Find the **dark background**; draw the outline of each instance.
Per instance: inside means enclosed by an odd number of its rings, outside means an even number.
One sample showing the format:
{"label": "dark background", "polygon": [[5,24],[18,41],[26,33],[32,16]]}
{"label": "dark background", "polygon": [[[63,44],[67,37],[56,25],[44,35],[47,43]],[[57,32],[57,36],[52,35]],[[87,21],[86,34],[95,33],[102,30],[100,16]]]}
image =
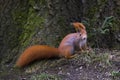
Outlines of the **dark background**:
{"label": "dark background", "polygon": [[107,49],[105,48],[112,49],[119,49],[120,51],[120,0],[0,0],[0,61],[1,65],[6,64],[13,65],[13,64],[20,53],[27,47],[31,45],[38,44],[44,44],[57,47],[64,36],[69,33],[75,32],[74,28],[69,23],[74,22],[78,21],[83,23],[86,27],[88,35],[88,45],[92,47],[93,48],[102,48]]}

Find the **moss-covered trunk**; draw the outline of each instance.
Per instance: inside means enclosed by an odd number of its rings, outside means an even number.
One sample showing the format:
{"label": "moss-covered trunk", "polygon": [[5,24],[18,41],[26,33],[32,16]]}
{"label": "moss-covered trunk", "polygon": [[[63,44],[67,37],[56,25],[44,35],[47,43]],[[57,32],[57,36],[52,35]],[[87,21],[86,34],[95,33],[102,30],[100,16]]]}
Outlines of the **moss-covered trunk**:
{"label": "moss-covered trunk", "polygon": [[36,44],[46,44],[48,45],[57,47],[61,40],[67,33],[74,32],[74,27],[70,26],[70,22],[77,21],[83,22],[86,25],[88,33],[88,39],[90,46],[94,47],[111,48],[116,48],[120,49],[120,21],[120,1],[118,0],[90,0],[22,0],[24,1],[18,0],[1,0],[0,3],[0,15],[1,13],[0,22],[1,23],[0,30],[0,61],[1,65],[6,64],[2,67],[7,66],[12,66],[19,54],[21,52],[28,46]]}
{"label": "moss-covered trunk", "polygon": [[[0,25],[1,23],[0,28],[0,63],[5,63],[3,64],[7,63],[9,64],[16,58],[12,58],[17,54],[19,49],[18,49],[20,46],[20,37],[23,31],[23,26],[22,28],[23,24],[27,23],[26,22],[27,16],[24,16],[28,14],[27,12],[28,10],[28,0],[24,0],[24,2],[23,2],[19,0],[1,0],[0,3]],[[17,19],[15,19],[14,15],[16,10],[20,11],[16,13]],[[24,21],[20,22],[18,22],[22,20],[22,17],[24,17]],[[20,14],[21,11],[22,13],[22,15],[18,15]]]}

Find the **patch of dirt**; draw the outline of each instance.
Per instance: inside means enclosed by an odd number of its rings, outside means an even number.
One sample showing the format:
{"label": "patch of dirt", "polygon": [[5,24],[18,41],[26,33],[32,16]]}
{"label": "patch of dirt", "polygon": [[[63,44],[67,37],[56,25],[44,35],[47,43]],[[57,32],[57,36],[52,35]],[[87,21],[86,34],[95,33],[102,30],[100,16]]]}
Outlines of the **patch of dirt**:
{"label": "patch of dirt", "polygon": [[[22,69],[17,69],[7,66],[9,67],[0,70],[0,80],[120,80],[120,50],[116,50],[100,49],[94,49],[93,51],[89,52],[82,52],[80,55],[79,52],[76,54],[75,53],[75,57],[71,59],[63,59],[65,58],[57,59],[53,59],[37,61],[33,63]],[[45,75],[42,76],[44,76],[48,74],[50,75],[54,75],[58,77],[60,77],[59,78],[47,77],[47,79],[45,79],[39,78],[41,79],[35,78],[38,76],[44,73]],[[34,79],[32,78],[35,77]]]}

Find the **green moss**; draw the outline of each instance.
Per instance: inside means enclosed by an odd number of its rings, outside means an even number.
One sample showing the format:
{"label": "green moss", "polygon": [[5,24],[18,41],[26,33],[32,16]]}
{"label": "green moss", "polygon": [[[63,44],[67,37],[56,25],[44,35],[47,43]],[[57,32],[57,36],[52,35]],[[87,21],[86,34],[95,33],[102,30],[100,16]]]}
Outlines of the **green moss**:
{"label": "green moss", "polygon": [[[39,16],[37,12],[35,11],[34,7],[36,3],[34,0],[29,0],[28,4],[26,5],[29,5],[25,8],[26,9],[22,8],[22,4],[21,3],[19,8],[14,10],[12,16],[13,16],[13,20],[15,21],[16,26],[18,26],[18,28],[19,28],[21,32],[19,38],[18,37],[19,43],[22,47],[23,45],[23,47],[28,45],[29,44],[32,37],[35,33],[36,28],[37,29],[40,29],[44,27],[42,25],[44,21],[44,17]],[[40,1],[38,1],[42,4],[46,3],[44,1],[44,0]]]}
{"label": "green moss", "polygon": [[120,76],[120,72],[118,71],[112,71],[111,74],[113,77],[119,77]]}
{"label": "green moss", "polygon": [[110,66],[111,66],[110,57],[109,59],[109,55],[110,54],[106,53],[99,54],[94,51],[89,52],[85,51],[87,52],[83,52],[83,54],[79,55],[81,56],[76,57],[76,61],[78,59],[85,62],[85,63],[89,65],[92,64],[98,64],[98,63],[102,65],[100,66],[104,68]]}
{"label": "green moss", "polygon": [[[20,37],[21,44],[24,46],[28,44],[30,40],[35,33],[36,28],[40,29],[43,28],[41,24],[44,22],[44,18],[37,15],[33,9],[31,7],[29,10],[28,18],[26,23],[23,27],[24,30],[21,36]],[[25,41],[25,42],[24,43],[24,41]]]}

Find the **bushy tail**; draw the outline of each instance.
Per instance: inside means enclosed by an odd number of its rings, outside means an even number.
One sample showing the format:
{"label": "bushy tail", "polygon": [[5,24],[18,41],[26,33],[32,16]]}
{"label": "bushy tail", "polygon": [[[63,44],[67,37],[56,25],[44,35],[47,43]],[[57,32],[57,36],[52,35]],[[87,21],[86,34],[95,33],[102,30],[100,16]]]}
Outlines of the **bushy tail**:
{"label": "bushy tail", "polygon": [[19,67],[23,67],[34,61],[34,60],[43,59],[55,57],[59,57],[60,52],[59,51],[57,48],[51,47],[44,45],[34,45],[36,46],[32,46],[26,49],[20,56],[17,61],[15,66],[21,68]]}

